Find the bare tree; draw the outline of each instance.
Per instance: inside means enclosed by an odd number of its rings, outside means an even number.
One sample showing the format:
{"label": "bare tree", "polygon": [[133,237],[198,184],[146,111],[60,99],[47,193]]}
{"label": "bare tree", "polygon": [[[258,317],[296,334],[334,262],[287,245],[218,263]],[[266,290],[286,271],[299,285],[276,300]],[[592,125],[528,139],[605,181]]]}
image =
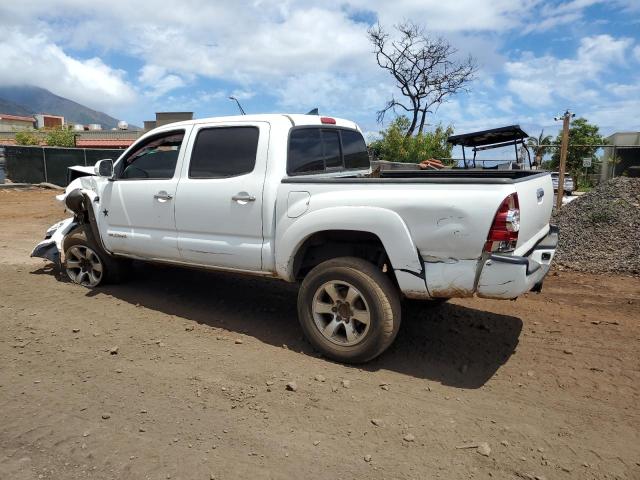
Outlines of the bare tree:
{"label": "bare tree", "polygon": [[427,113],[433,113],[449,96],[461,91],[467,91],[469,83],[473,80],[477,67],[474,59],[470,56],[461,61],[455,58],[458,51],[442,38],[432,39],[425,34],[422,28],[409,21],[394,27],[399,34],[399,39],[394,39],[379,25],[368,29],[368,37],[373,45],[378,65],[389,72],[394,78],[397,86],[406,99],[401,101],[392,96],[383,109],[377,112],[377,120],[381,123],[389,110],[401,109],[408,113],[411,119],[410,126],[406,133],[407,138],[412,135],[418,127],[418,133],[422,133],[424,129]]}

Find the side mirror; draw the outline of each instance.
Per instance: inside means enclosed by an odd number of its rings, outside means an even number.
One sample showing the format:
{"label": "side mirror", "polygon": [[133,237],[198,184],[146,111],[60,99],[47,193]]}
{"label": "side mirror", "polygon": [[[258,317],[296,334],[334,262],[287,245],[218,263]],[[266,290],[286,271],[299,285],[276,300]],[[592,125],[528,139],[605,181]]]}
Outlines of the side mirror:
{"label": "side mirror", "polygon": [[97,162],[94,167],[94,171],[97,176],[110,178],[113,177],[114,171],[114,163],[112,159],[102,159]]}

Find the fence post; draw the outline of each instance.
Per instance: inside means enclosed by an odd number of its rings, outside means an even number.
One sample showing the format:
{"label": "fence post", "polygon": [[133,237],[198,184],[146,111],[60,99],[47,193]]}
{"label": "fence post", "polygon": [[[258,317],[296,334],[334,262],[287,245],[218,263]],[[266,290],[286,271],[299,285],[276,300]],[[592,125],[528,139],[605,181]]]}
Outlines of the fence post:
{"label": "fence post", "polygon": [[84,166],[87,166],[86,149],[83,148],[84,160]]}
{"label": "fence post", "polygon": [[44,176],[44,181],[48,183],[47,165],[46,162],[46,151],[44,147],[41,147],[43,152],[43,158]]}

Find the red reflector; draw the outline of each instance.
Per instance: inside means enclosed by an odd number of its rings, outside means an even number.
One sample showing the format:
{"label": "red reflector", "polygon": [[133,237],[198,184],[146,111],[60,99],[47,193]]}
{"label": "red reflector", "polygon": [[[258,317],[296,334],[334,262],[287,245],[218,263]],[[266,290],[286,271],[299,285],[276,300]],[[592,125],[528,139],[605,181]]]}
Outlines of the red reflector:
{"label": "red reflector", "polygon": [[320,119],[322,124],[336,124],[336,120],[334,118],[328,117],[321,117]]}

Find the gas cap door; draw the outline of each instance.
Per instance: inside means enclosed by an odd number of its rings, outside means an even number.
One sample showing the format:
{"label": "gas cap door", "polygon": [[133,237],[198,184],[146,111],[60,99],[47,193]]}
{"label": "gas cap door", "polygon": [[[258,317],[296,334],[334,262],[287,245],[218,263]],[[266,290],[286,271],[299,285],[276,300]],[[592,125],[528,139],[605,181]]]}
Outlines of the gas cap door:
{"label": "gas cap door", "polygon": [[311,196],[309,192],[305,191],[293,191],[289,193],[287,201],[287,216],[290,218],[296,218],[302,215],[307,211],[309,204]]}

